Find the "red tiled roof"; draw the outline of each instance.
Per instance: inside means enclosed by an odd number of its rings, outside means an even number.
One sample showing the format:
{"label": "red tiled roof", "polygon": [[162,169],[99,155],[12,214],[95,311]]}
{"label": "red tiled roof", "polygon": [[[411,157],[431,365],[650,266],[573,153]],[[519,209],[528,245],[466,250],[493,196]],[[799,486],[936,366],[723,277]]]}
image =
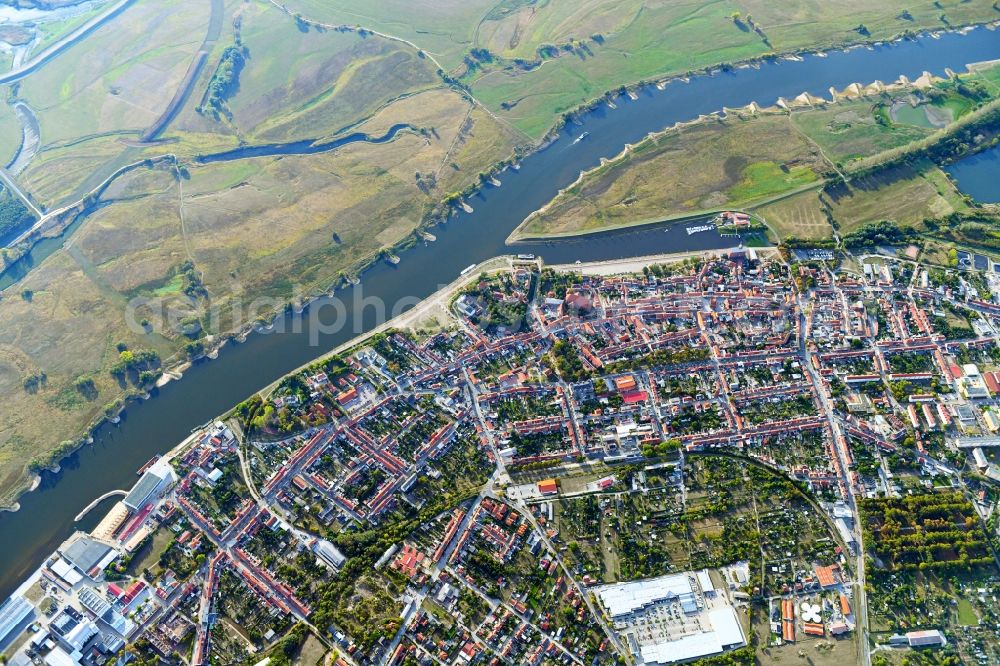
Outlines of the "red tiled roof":
{"label": "red tiled roof", "polygon": [[836,571],[840,568],[836,565],[830,565],[832,566],[818,567],[815,568],[816,576],[822,588],[829,587],[837,584]]}
{"label": "red tiled roof", "polygon": [[633,404],[646,401],[648,396],[648,394],[644,391],[631,391],[622,393],[622,397],[625,404]]}
{"label": "red tiled roof", "polygon": [[338,402],[342,404],[346,404],[358,398],[358,393],[356,388],[352,388],[339,394],[337,397]]}
{"label": "red tiled roof", "polygon": [[555,479],[548,479],[538,482],[537,486],[539,491],[544,494],[554,493],[558,491],[558,487],[557,483]]}

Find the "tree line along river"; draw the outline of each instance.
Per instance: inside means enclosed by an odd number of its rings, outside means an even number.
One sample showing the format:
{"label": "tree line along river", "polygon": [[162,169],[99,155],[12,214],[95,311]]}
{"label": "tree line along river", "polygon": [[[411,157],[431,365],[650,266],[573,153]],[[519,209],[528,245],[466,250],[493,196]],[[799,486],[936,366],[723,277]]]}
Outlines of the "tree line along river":
{"label": "tree line along river", "polygon": [[[683,226],[640,229],[544,243],[505,245],[506,236],[529,214],[543,205],[580,173],[653,131],[728,107],[741,107],[753,101],[765,106],[805,92],[828,98],[830,88],[842,89],[852,82],[895,81],[901,74],[913,79],[925,71],[943,75],[945,69],[964,70],[967,64],[1000,58],[1000,33],[979,27],[965,35],[953,34],[807,57],[800,61],[783,60],[670,83],[661,90],[653,86],[638,91],[638,100],[616,99],[616,110],[602,105],[562,131],[555,142],[524,159],[519,169],[502,172],[500,187],[489,186],[468,200],[475,212],[461,214],[433,230],[437,240],[405,251],[398,266],[382,262],[364,273],[362,284],[337,293],[348,316],[358,315],[361,327],[347,327],[335,334],[311,331],[311,317],[299,315],[298,326],[275,326],[290,332],[253,334],[243,343],[226,346],[216,360],[199,363],[187,371],[183,380],[165,385],[151,400],[129,406],[120,424],[102,426],[95,434],[95,442],[65,460],[59,473],[43,473],[39,488],[21,497],[21,510],[0,515],[0,576],[0,601],[74,529],[74,517],[89,501],[114,488],[129,488],[136,480],[135,471],[153,455],[165,452],[187,437],[192,429],[222,413],[259,388],[379,323],[373,306],[354,314],[352,300],[362,290],[365,298],[377,297],[391,306],[403,299],[423,298],[455,279],[466,266],[494,256],[516,252],[540,254],[548,263],[568,263],[731,246],[732,242],[713,231],[688,235]],[[330,323],[335,314],[326,298],[311,304],[320,322]],[[92,529],[108,506],[104,503],[77,526]],[[312,334],[317,334],[318,345],[308,344]],[[587,140],[573,140],[588,131]]]}

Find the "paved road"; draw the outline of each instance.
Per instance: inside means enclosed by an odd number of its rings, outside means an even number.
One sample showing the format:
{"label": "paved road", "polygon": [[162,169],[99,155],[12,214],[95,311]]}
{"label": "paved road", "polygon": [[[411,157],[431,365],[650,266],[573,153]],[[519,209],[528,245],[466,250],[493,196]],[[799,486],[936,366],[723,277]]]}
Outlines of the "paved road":
{"label": "paved road", "polygon": [[41,52],[29,61],[10,71],[0,75],[0,85],[15,82],[27,76],[39,68],[61,52],[92,32],[130,5],[135,0],[119,0],[105,11],[91,19],[81,26]]}
{"label": "paved road", "polygon": [[[41,218],[44,214],[20,187],[8,171],[4,168],[0,168],[0,178],[6,187],[30,209],[37,217]],[[32,229],[36,228],[33,225]]]}
{"label": "paved road", "polygon": [[800,296],[799,331],[800,363],[808,372],[820,401],[823,412],[831,430],[834,442],[834,451],[838,457],[845,490],[845,499],[855,518],[855,528],[858,551],[856,562],[857,582],[854,608],[857,620],[857,632],[861,649],[860,662],[862,666],[869,666],[871,657],[868,633],[868,623],[867,602],[865,594],[865,568],[863,534],[860,525],[860,518],[847,463],[850,454],[846,451],[847,442],[844,436],[830,400],[820,378],[809,357],[805,332],[805,313],[809,303]]}
{"label": "paved road", "polygon": [[413,616],[421,607],[426,596],[425,592],[422,591],[416,594],[412,602],[406,610],[400,624],[400,626],[390,644],[384,651],[379,661],[380,666],[386,666],[403,638]]}
{"label": "paved road", "polygon": [[567,580],[576,590],[586,604],[590,613],[596,620],[614,648],[627,664],[633,664],[632,654],[620,641],[617,633],[609,626],[600,609],[596,607],[589,593],[578,582],[559,554],[558,550],[551,542],[544,531],[538,524],[530,509],[523,502],[519,502],[519,509],[557,562]]}
{"label": "paved road", "polygon": [[[118,169],[78,201],[54,210],[43,213],[30,203],[32,209],[40,216],[39,220],[30,228],[8,243],[6,247],[13,247],[27,238],[36,231],[41,230],[64,213],[83,206],[91,197],[99,197],[110,184],[117,178],[134,169],[146,166],[148,161],[154,164],[165,162],[176,163],[176,156],[172,154],[166,154],[147,160],[141,160],[124,166]],[[4,170],[0,168],[0,178],[16,190],[19,196],[26,199],[24,194]]]}

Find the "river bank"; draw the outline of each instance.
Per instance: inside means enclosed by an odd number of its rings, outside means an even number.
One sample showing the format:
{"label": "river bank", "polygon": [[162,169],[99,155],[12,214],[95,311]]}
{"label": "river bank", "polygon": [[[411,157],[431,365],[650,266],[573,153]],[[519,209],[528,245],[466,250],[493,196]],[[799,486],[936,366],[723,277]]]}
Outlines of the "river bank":
{"label": "river bank", "polygon": [[[653,265],[675,263],[686,259],[695,258],[718,257],[740,249],[736,247],[706,251],[699,251],[667,253],[623,259],[580,263],[548,265],[545,267],[561,273],[576,273],[584,275],[607,276],[625,273],[635,273]],[[779,252],[773,247],[754,248],[754,252],[759,256],[764,257],[775,255]]]}
{"label": "river bank", "polygon": [[[759,69],[763,64],[772,64],[780,61],[801,62],[807,57],[826,58],[832,53],[849,51],[864,48],[870,49],[924,39],[938,39],[943,35],[966,35],[971,31],[979,28],[994,30],[1000,27],[1000,19],[989,22],[951,26],[944,29],[925,29],[918,31],[902,31],[888,38],[873,40],[862,39],[812,47],[777,51],[753,58],[743,59],[722,65],[713,65],[691,70],[684,73],[644,79],[624,84],[619,89],[606,92],[568,111],[539,142],[539,146],[544,146],[549,141],[557,138],[560,131],[570,124],[577,122],[580,116],[593,111],[603,104],[613,103],[625,96],[635,100],[635,94],[653,86],[661,91],[672,83],[689,83],[693,77],[715,76],[736,70],[751,68]],[[977,61],[983,63],[990,61]]]}
{"label": "river bank", "polygon": [[[507,239],[509,243],[576,237],[667,222],[688,221],[715,215],[725,210],[753,210],[824,186],[826,181],[819,172],[818,179],[765,196],[731,200],[715,207],[656,217],[646,217],[649,205],[637,207],[641,212],[625,223],[617,220],[631,217],[620,207],[643,203],[639,192],[650,193],[637,184],[626,190],[634,201],[621,201],[622,191],[617,189],[609,201],[616,204],[615,212],[605,217],[601,203],[610,204],[598,195],[611,181],[615,169],[626,168],[630,160],[647,160],[659,150],[675,156],[669,162],[677,164],[679,156],[691,150],[692,139],[685,145],[682,138],[689,132],[696,129],[710,134],[715,127],[730,137],[740,137],[739,130],[750,123],[763,123],[766,119],[822,111],[842,103],[849,104],[868,99],[881,100],[885,95],[918,94],[949,79],[923,72],[915,82],[902,75],[888,85],[877,79],[868,84],[852,83],[842,89],[829,88],[829,99],[803,92],[790,101],[781,96],[775,105],[764,107],[754,102],[740,108],[724,108],[722,112],[706,115],[653,132],[637,143],[627,143],[620,153],[579,174],[577,178],[543,206],[529,214],[514,230]],[[693,172],[703,172],[720,163],[725,155],[706,152],[704,162],[697,165]],[[850,163],[845,166],[835,163],[819,149],[826,164],[823,170],[843,176],[840,170],[849,171]],[[711,197],[720,183],[717,179],[708,181],[709,186],[695,194],[688,192],[683,196]],[[559,219],[559,208],[572,207],[575,200],[577,217],[568,222]],[[960,121],[964,124],[989,111],[988,105]],[[629,182],[635,177],[644,182],[649,174],[627,176],[620,172],[617,177]],[[982,69],[981,65],[972,62],[966,69],[970,74]],[[948,134],[944,131],[923,140],[927,142]],[[883,151],[888,154],[904,150],[906,146]],[[669,191],[671,180],[665,177],[663,184]],[[732,138],[735,143],[754,143]],[[949,67],[949,76],[958,76]],[[814,140],[806,138],[812,145],[819,146]],[[879,153],[865,159],[876,160]],[[671,142],[659,147],[664,139]],[[677,175],[683,177],[683,168]],[[741,154],[732,153],[734,159]]]}
{"label": "river bank", "polygon": [[[820,95],[832,85],[841,88],[861,77],[893,80],[903,73],[914,74],[996,56],[994,34],[981,31],[873,50],[859,49],[801,61],[784,61],[692,80],[660,91],[647,89],[637,102],[625,96],[616,110],[599,108],[550,143],[501,174],[502,188],[487,184],[468,197],[474,213],[458,213],[437,223],[434,243],[408,239],[412,249],[398,253],[403,261],[397,266],[376,259],[364,272],[361,285],[343,285],[334,296],[317,298],[299,313],[281,313],[271,331],[250,332],[242,344],[235,338],[216,359],[198,361],[184,372],[184,382],[172,382],[150,391],[155,399],[137,401],[120,414],[120,424],[103,423],[93,431],[94,441],[63,460],[60,473],[43,472],[37,490],[20,497],[21,511],[0,516],[0,537],[17,546],[0,553],[0,591],[64,538],[78,510],[104,491],[122,486],[149,457],[172,447],[193,429],[246,398],[254,387],[266,386],[295,368],[385,322],[371,297],[390,305],[407,299],[423,299],[454,280],[467,265],[510,252],[504,242],[515,224],[550,199],[566,183],[607,156],[665,126],[721,109],[742,107],[754,100],[793,96],[804,90]],[[547,264],[573,264],[577,261],[610,260],[675,251],[698,251],[730,247],[733,243],[713,232],[687,235],[682,226],[628,230],[593,238],[574,238],[519,245],[517,251],[543,256]],[[335,328],[338,310],[353,319],[350,326]],[[588,130],[589,139],[574,144],[575,134]]]}
{"label": "river bank", "polygon": [[14,69],[8,72],[0,74],[0,85],[18,81],[36,70],[57,55],[119,14],[136,0],[118,0],[104,11],[91,19],[33,57],[29,59],[27,63],[22,62]]}

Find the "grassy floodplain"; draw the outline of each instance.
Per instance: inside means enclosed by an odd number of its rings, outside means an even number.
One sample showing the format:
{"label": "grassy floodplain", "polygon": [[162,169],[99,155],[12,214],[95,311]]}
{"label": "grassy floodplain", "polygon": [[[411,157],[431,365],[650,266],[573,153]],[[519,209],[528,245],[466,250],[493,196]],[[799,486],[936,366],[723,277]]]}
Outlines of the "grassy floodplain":
{"label": "grassy floodplain", "polygon": [[21,83],[18,93],[36,112],[45,146],[75,141],[83,138],[110,133],[120,134],[139,131],[152,123],[164,109],[205,37],[205,29],[209,16],[209,3],[186,4],[178,0],[151,2],[140,0],[94,32],[91,37],[80,41]]}
{"label": "grassy floodplain", "polygon": [[[893,1],[874,3],[858,0],[821,4],[806,0],[773,3],[762,0],[670,1],[614,0],[508,0],[498,3],[468,2],[455,12],[452,3],[415,2],[327,3],[317,0],[288,0],[289,9],[311,19],[334,24],[357,25],[403,38],[434,55],[450,74],[460,78],[482,102],[534,138],[543,135],[560,116],[618,86],[780,52],[836,46],[854,42],[889,38],[910,31],[941,28],[999,19],[1000,15],[987,0],[942,0],[938,3]],[[473,49],[489,51],[489,58],[469,57]]]}
{"label": "grassy floodplain", "polygon": [[[48,207],[81,198],[119,166],[174,153],[183,169],[141,167],[114,182],[66,246],[45,260],[0,300],[0,391],[7,404],[0,419],[0,501],[10,502],[25,485],[27,463],[43,461],[117,404],[123,394],[142,390],[129,381],[124,386],[108,371],[118,362],[120,346],[156,352],[165,366],[186,359],[186,345],[245,323],[246,312],[232,312],[233,296],[251,294],[288,300],[294,283],[319,292],[387,247],[407,239],[446,195],[477,183],[479,173],[510,155],[522,137],[440,81],[433,66],[408,46],[377,36],[302,28],[292,19],[264,2],[226,4],[221,29],[187,102],[155,144],[138,144],[138,137],[168,106],[208,28],[207,4],[188,13],[175,11],[180,4],[140,0],[101,29],[118,49],[101,54],[89,38],[67,52],[21,84],[21,94],[37,112],[42,128],[42,149],[19,182]],[[199,164],[197,156],[255,144],[333,138],[355,130],[379,136],[395,123],[408,123],[422,131],[404,131],[386,145],[352,144],[327,153]],[[197,112],[224,50],[239,40],[248,56],[219,116]],[[136,296],[170,301],[194,329],[172,326],[144,308],[135,317],[150,319],[145,333],[128,330],[124,314],[128,300]],[[215,326],[204,316],[210,303],[224,313]],[[25,391],[24,379],[44,374],[45,381]]]}
{"label": "grassy floodplain", "polygon": [[826,164],[816,147],[792,130],[788,116],[776,114],[749,120],[710,120],[676,128],[642,142],[629,151],[588,173],[576,184],[565,190],[542,212],[529,218],[516,233],[523,236],[553,235],[584,232],[663,219],[663,215],[688,215],[730,207],[741,207],[758,200],[816,184]]}
{"label": "grassy floodplain", "polygon": [[248,54],[239,74],[238,89],[226,102],[228,113],[219,116],[197,111],[198,103],[190,105],[175,126],[183,131],[212,134],[232,134],[248,144],[271,143],[323,138],[340,132],[402,97],[442,86],[432,63],[405,45],[376,37],[364,38],[349,32],[303,30],[265,4],[250,4],[240,14],[239,42]]}
{"label": "grassy floodplain", "polygon": [[812,240],[830,239],[833,230],[825,211],[821,192],[816,188],[758,207],[755,212],[765,220],[778,239],[786,239],[790,237]]}
{"label": "grassy floodplain", "polygon": [[51,207],[81,198],[87,182],[91,187],[119,167],[140,157],[122,141],[134,140],[164,112],[206,36],[210,12],[209,3],[199,3],[188,8],[181,0],[158,2],[140,0],[18,84],[18,95],[34,110],[40,125],[41,144],[39,153],[20,178],[38,202]]}
{"label": "grassy floodplain", "polygon": [[840,231],[845,234],[851,233],[867,223],[882,220],[890,220],[901,226],[917,226],[927,218],[942,218],[956,211],[965,211],[968,207],[962,196],[939,168],[929,162],[922,162],[915,165],[892,168],[876,175],[854,181],[848,187],[831,190],[826,197],[830,209]]}
{"label": "grassy floodplain", "polygon": [[285,4],[289,9],[309,19],[327,23],[360,26],[384,32],[415,43],[433,55],[444,65],[452,67],[460,63],[468,49],[474,45],[476,32],[484,18],[497,4],[496,0],[386,0],[375,3],[364,0],[344,0],[335,4],[321,0],[295,0]]}
{"label": "grassy floodplain", "polygon": [[22,140],[22,132],[21,125],[12,107],[4,103],[0,105],[0,166],[8,164],[16,155]]}
{"label": "grassy floodplain", "polygon": [[823,108],[792,114],[791,119],[795,129],[807,136],[819,146],[828,159],[840,164],[885,150],[898,147],[930,135],[931,128],[899,122],[887,125],[879,122],[873,110],[875,100],[848,101]]}
{"label": "grassy floodplain", "polygon": [[[901,2],[869,7],[857,0],[820,7],[804,0],[786,3],[780,22],[766,3],[719,0],[666,1],[544,0],[383,2],[288,0],[288,10],[321,22],[365,27],[348,31],[309,25],[265,0],[226,0],[221,4],[140,0],[21,82],[16,93],[34,109],[41,126],[41,151],[19,180],[35,200],[48,207],[79,200],[121,166],[172,153],[181,167],[140,168],[115,182],[67,243],[0,299],[0,392],[8,408],[0,416],[0,501],[9,501],[26,485],[28,463],[46,462],[128,392],[141,391],[110,376],[122,347],[157,352],[165,365],[185,360],[187,345],[227,331],[235,295],[269,295],[288,300],[294,283],[319,291],[381,250],[409,237],[443,199],[476,183],[481,173],[551,128],[560,115],[620,85],[802,47],[821,47],[944,25],[995,19],[996,11],[983,1],[942,0],[942,9],[910,7],[911,17],[900,19]],[[751,155],[723,166],[719,188],[680,200],[692,209],[719,200],[768,200],[816,185],[824,160],[820,148],[804,138],[790,143],[789,154]],[[351,144],[331,153],[204,164],[197,156],[265,143],[334,138],[356,130],[378,135],[400,121],[415,126],[384,145]],[[123,311],[131,296],[171,299],[190,321],[186,330],[151,319],[144,334],[125,329]],[[202,48],[208,53],[184,106],[151,144],[138,140],[169,108]],[[209,303],[220,306],[225,318],[216,325],[203,320]],[[0,131],[18,137],[20,127],[0,113]],[[215,113],[203,109],[211,86],[219,96]],[[238,68],[225,61],[233,48],[243,53]],[[472,92],[447,86],[440,73]],[[870,35],[855,31],[860,17]],[[45,382],[24,381],[44,374]]]}
{"label": "grassy floodplain", "polygon": [[888,107],[903,100],[911,100],[915,111],[947,109],[960,121],[1000,92],[991,79],[1000,67],[994,66],[922,89],[900,88],[789,111],[735,112],[723,120],[709,119],[682,125],[645,140],[583,176],[528,219],[512,234],[516,238],[577,234],[717,211],[726,208],[753,209],[769,224],[778,238],[821,239],[832,237],[831,220],[846,235],[871,222],[887,220],[903,226],[915,226],[927,218],[941,218],[967,210],[969,205],[940,168],[928,159],[850,180],[849,184],[819,188],[842,171],[933,137],[937,128],[890,120]]}

